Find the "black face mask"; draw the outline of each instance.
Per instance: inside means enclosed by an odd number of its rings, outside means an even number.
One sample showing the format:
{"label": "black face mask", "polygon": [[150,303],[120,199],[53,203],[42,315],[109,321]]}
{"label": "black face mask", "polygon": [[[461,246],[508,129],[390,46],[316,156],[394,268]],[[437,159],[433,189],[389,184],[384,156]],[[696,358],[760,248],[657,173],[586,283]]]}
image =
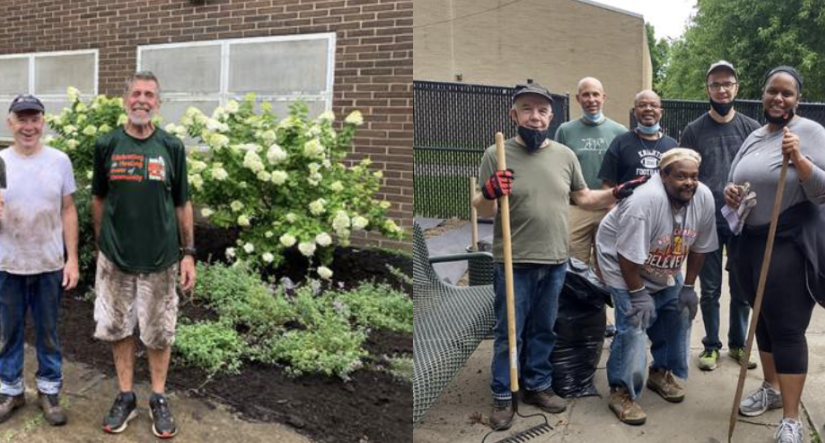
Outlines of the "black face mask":
{"label": "black face mask", "polygon": [[537,151],[548,137],[549,129],[543,130],[538,130],[520,126],[518,126],[518,134],[527,148],[528,152],[532,154]]}
{"label": "black face mask", "polygon": [[714,110],[720,115],[724,117],[730,112],[733,107],[733,101],[726,103],[720,103],[713,101],[715,100],[710,99],[710,104],[713,110]]}
{"label": "black face mask", "polygon": [[774,117],[769,114],[768,110],[764,110],[764,116],[767,121],[772,124],[776,125],[782,128],[788,124],[791,119],[795,116],[795,110],[791,109],[786,116]]}

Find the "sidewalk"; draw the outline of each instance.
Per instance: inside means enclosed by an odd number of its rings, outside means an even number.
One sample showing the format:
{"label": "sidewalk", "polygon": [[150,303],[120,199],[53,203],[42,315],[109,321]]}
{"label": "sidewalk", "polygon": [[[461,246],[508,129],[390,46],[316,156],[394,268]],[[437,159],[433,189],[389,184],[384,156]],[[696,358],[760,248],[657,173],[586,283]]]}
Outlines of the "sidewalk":
{"label": "sidewalk", "polygon": [[[26,364],[27,404],[23,409],[19,409],[11,419],[0,425],[0,442],[41,443],[123,443],[160,441],[152,434],[148,408],[150,388],[146,383],[134,386],[138,399],[138,417],[130,422],[128,429],[119,435],[104,434],[101,427],[102,419],[109,409],[118,390],[116,379],[105,375],[90,367],[64,360],[63,370],[64,384],[61,400],[69,418],[69,423],[62,427],[52,427],[45,422],[36,403],[37,394],[34,385],[34,374],[37,360],[33,348],[27,346],[25,356]],[[253,423],[242,420],[222,406],[192,398],[174,391],[167,394],[178,425],[179,433],[171,442],[182,443],[267,443],[276,441],[280,443],[310,443],[309,439],[300,435],[283,425],[270,423]]]}
{"label": "sidewalk", "polygon": [[[669,404],[647,388],[638,401],[649,417],[644,426],[630,426],[620,423],[607,406],[606,396],[609,391],[606,379],[605,364],[608,357],[610,340],[606,340],[605,347],[595,378],[598,392],[606,398],[592,397],[570,400],[568,410],[558,415],[546,414],[554,432],[528,441],[537,443],[550,442],[587,443],[664,442],[671,443],[690,442],[713,443],[727,442],[728,426],[739,368],[724,348],[719,368],[710,372],[700,371],[697,366],[704,329],[700,311],[692,326],[690,375],[685,384],[687,396],[683,403]],[[479,421],[486,418],[492,408],[489,390],[491,339],[482,343],[459,374],[445,390],[414,431],[413,438],[416,443],[480,443],[490,429]],[[808,332],[809,358],[809,373],[803,398],[803,410],[816,425],[816,431],[823,432],[822,426],[825,421],[825,310],[817,306]],[[773,434],[782,415],[781,408],[753,418],[739,417],[733,442],[773,443]],[[511,430],[490,436],[486,442],[496,442],[515,432],[543,423],[539,418],[525,419],[517,418]],[[726,281],[721,301],[722,341],[726,342],[729,297]],[[761,363],[759,368],[749,371],[745,386],[746,394],[761,383]],[[540,411],[530,406],[519,406],[524,415]],[[805,430],[809,435],[814,430],[806,421]]]}

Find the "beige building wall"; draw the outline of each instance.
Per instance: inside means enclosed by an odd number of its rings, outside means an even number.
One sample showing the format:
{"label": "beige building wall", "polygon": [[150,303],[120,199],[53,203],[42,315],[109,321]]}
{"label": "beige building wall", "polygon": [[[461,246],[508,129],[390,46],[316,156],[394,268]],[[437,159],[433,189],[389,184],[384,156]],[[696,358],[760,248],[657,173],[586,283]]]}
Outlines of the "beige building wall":
{"label": "beige building wall", "polygon": [[453,82],[459,80],[467,83],[497,85],[513,85],[531,78],[557,93],[571,93],[571,119],[580,117],[581,111],[574,98],[578,80],[586,76],[595,76],[603,82],[608,97],[605,107],[605,114],[626,126],[636,92],[652,86],[652,70],[643,16],[582,0],[525,0],[515,3],[510,0],[415,0],[414,5],[414,79]]}

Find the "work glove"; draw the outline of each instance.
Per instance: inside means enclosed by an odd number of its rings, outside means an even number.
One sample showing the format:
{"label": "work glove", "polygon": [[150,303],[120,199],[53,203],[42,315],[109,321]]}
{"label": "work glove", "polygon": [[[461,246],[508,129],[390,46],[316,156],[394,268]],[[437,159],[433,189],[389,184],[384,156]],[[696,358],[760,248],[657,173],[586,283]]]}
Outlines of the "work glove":
{"label": "work glove", "polygon": [[613,188],[612,193],[616,200],[621,200],[628,197],[632,195],[636,187],[637,187],[645,183],[649,178],[648,176],[641,176],[634,179],[621,184]]}
{"label": "work glove", "polygon": [[627,314],[628,320],[631,325],[635,327],[641,327],[645,330],[650,323],[655,313],[655,307],[654,300],[647,290],[644,286],[637,290],[630,292],[630,297],[631,307]]}
{"label": "work glove", "polygon": [[481,188],[482,195],[488,200],[494,200],[511,193],[512,185],[514,179],[514,175],[511,169],[500,170],[491,175],[490,177]]}
{"label": "work glove", "polygon": [[679,294],[678,307],[680,311],[687,308],[689,311],[689,319],[693,321],[697,313],[699,300],[697,294],[694,289],[694,285],[690,285],[684,284],[681,289]]}

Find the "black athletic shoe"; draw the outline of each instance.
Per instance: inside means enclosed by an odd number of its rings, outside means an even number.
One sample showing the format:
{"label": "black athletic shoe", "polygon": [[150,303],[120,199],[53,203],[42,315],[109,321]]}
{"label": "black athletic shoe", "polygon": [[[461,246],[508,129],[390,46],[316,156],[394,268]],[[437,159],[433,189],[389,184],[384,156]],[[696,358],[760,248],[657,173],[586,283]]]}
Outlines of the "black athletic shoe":
{"label": "black athletic shoe", "polygon": [[171,411],[169,408],[168,402],[164,396],[153,393],[150,398],[150,414],[153,423],[152,430],[155,436],[162,439],[166,439],[174,437],[177,431],[175,421]]}
{"label": "black athletic shoe", "polygon": [[123,432],[128,426],[129,421],[137,417],[136,402],[136,397],[133,392],[125,393],[121,392],[116,398],[112,407],[103,422],[103,429],[105,433],[116,434]]}

